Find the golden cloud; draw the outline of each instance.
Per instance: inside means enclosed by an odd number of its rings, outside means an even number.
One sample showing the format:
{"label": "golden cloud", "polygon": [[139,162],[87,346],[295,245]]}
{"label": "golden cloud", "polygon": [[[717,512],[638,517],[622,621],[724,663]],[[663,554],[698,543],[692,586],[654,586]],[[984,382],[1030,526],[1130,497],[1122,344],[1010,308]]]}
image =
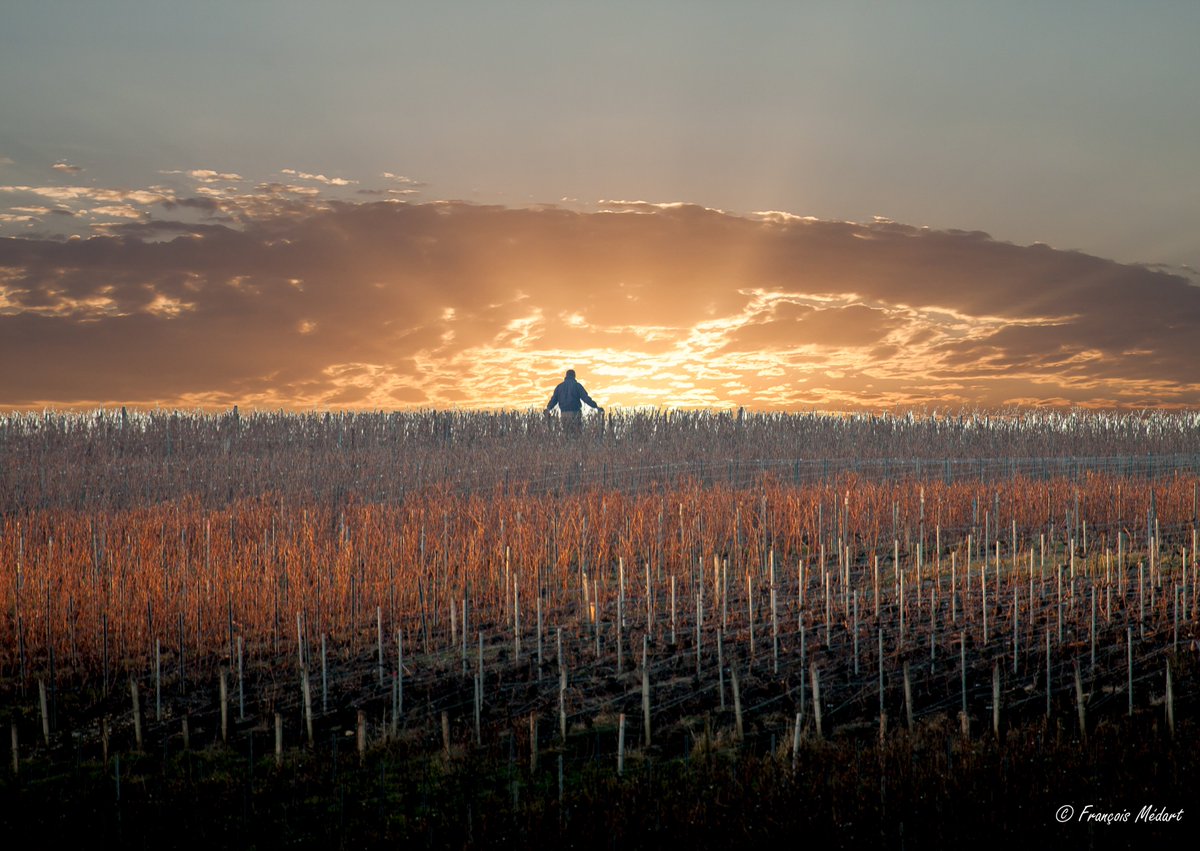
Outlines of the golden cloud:
{"label": "golden cloud", "polygon": [[1120,264],[1074,252],[999,243],[978,232],[935,231],[884,221],[863,224],[821,221],[776,213],[739,216],[691,205],[613,202],[608,212],[502,208],[458,203],[360,203],[322,199],[303,187],[264,183],[249,193],[211,186],[206,175],[192,196],[161,189],[125,191],[75,187],[0,187],[58,201],[101,203],[110,215],[140,216],[88,239],[0,238],[0,356],[23,365],[0,376],[0,403],[10,407],[104,403],[383,408],[409,405],[496,408],[542,405],[564,368],[574,367],[600,404],[784,409],[1027,404],[1117,406],[1195,406],[1200,398],[1192,351],[1200,322],[1200,289],[1164,270]]}

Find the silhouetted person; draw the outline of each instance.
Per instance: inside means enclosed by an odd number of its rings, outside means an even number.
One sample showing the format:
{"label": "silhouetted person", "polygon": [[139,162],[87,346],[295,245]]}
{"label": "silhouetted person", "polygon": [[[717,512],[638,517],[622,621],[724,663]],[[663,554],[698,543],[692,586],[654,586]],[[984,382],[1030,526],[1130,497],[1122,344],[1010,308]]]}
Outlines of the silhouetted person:
{"label": "silhouetted person", "polygon": [[597,405],[591,398],[582,384],[577,381],[575,372],[572,368],[566,372],[564,380],[557,385],[545,410],[547,415],[557,406],[561,411],[564,429],[569,433],[577,433],[582,428],[582,403],[586,403],[600,413],[604,412],[603,408]]}

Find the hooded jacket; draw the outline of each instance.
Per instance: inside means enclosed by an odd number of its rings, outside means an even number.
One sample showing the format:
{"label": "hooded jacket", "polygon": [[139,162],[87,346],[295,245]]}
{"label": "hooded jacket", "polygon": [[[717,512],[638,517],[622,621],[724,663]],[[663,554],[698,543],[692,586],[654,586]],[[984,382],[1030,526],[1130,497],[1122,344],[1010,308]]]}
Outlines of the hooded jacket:
{"label": "hooded jacket", "polygon": [[555,389],[546,409],[548,411],[557,406],[563,413],[580,413],[582,407],[581,402],[585,402],[593,408],[599,409],[598,405],[593,401],[582,384],[573,378],[568,378],[558,384]]}

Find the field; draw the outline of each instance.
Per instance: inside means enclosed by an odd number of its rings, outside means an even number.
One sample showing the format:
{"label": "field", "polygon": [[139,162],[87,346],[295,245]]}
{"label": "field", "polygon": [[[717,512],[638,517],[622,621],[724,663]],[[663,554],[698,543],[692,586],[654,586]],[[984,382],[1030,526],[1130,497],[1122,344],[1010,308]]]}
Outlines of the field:
{"label": "field", "polygon": [[[803,835],[839,847],[995,839],[1123,846],[1170,834],[1197,811],[1197,524],[1200,483],[1200,416],[1193,414],[958,414],[872,417],[639,412],[589,419],[578,436],[535,413],[437,413],[329,415],[106,413],[11,415],[0,421],[0,717],[11,722],[11,762],[0,781],[0,827],[9,836],[45,841],[70,823],[112,843],[257,847],[284,845],[519,847],[551,841],[577,847],[731,846]],[[1089,821],[1092,812],[1129,817],[1129,824]]]}

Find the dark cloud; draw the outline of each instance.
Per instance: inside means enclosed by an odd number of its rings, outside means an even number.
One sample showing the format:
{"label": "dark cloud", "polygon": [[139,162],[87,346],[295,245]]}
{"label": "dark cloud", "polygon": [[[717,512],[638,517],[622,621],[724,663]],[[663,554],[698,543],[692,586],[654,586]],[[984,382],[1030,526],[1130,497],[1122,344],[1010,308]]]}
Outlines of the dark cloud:
{"label": "dark cloud", "polygon": [[1033,403],[1127,405],[1200,403],[1192,350],[1200,322],[1200,289],[1163,270],[1120,264],[1074,252],[1000,243],[979,232],[925,230],[891,222],[861,225],[769,215],[742,217],[690,205],[611,204],[606,212],[582,213],[557,208],[515,209],[466,204],[327,201],[300,187],[275,183],[243,196],[233,192],[145,200],[149,206],[181,218],[132,221],[91,239],[0,239],[0,357],[23,366],[0,374],[0,403],[11,406],[94,403],[394,406],[456,404],[485,407],[539,404],[565,360],[589,376],[588,387],[611,404],[745,404],[757,407],[892,407],[900,405]]}
{"label": "dark cloud", "polygon": [[775,317],[763,322],[748,323],[733,333],[724,351],[739,351],[789,348],[808,345],[839,347],[869,347],[881,342],[889,333],[902,327],[904,323],[889,316],[886,311],[858,305],[825,309],[816,309],[789,303],[785,306],[774,311]]}
{"label": "dark cloud", "polygon": [[[187,198],[171,199],[163,202],[162,206],[169,211],[178,208],[188,208],[200,210],[206,212],[219,212],[222,208],[222,203],[216,197],[185,197]],[[158,223],[168,227],[178,227],[180,223],[170,222]]]}

